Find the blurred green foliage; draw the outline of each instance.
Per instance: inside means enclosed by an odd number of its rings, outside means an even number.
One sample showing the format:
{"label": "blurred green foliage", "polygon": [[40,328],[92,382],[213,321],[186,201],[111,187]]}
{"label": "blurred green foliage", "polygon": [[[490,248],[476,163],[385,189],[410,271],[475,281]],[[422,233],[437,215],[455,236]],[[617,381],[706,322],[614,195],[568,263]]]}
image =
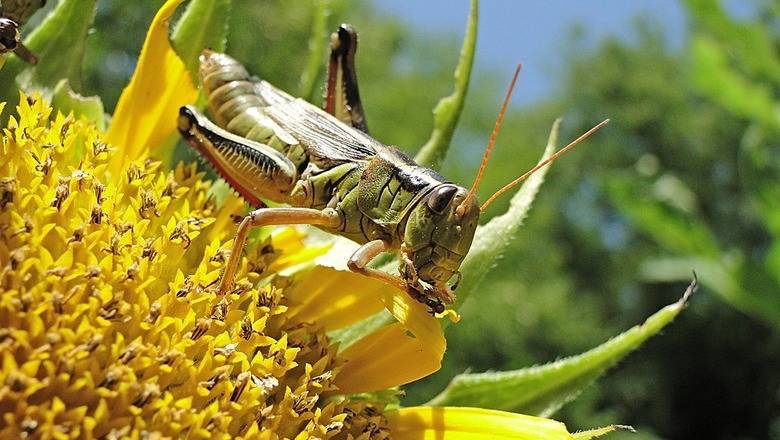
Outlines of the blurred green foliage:
{"label": "blurred green foliage", "polygon": [[[578,43],[589,28],[586,22],[567,40],[559,92],[530,107],[510,110],[480,193],[480,199],[533,164],[541,153],[551,122],[563,114],[562,139],[569,139],[606,116],[613,120],[591,145],[581,147],[553,167],[530,215],[507,254],[462,309],[464,321],[447,329],[449,349],[441,372],[408,388],[406,403],[421,402],[441,391],[454,375],[465,371],[508,370],[583,352],[677,299],[693,269],[699,270],[705,289],[667,337],[650,341],[644,349],[555,416],[573,426],[594,426],[615,423],[630,423],[642,433],[629,438],[780,438],[780,240],[780,196],[778,188],[778,90],[780,86],[780,12],[775,2],[756,0],[752,18],[736,20],[713,0],[691,0],[686,3],[691,25],[689,42],[680,50],[667,47],[662,24],[638,19],[633,42],[609,38],[592,47]],[[357,60],[363,101],[374,137],[412,152],[425,143],[433,126],[432,107],[452,89],[452,70],[458,58],[458,39],[416,30],[376,13],[367,3],[333,0],[321,50],[326,53],[327,31],[343,20],[362,32]],[[246,64],[250,71],[288,91],[307,89],[313,79],[300,80],[310,58],[309,33],[315,28],[312,2],[234,0],[228,30],[227,51]],[[132,2],[101,0],[97,6],[94,30],[88,34],[81,95],[100,95],[109,114],[130,76],[148,24],[162,1]],[[487,66],[477,66],[453,147],[441,171],[454,181],[470,183],[499,105],[503,75]],[[506,211],[508,196],[491,206],[487,217]]]}

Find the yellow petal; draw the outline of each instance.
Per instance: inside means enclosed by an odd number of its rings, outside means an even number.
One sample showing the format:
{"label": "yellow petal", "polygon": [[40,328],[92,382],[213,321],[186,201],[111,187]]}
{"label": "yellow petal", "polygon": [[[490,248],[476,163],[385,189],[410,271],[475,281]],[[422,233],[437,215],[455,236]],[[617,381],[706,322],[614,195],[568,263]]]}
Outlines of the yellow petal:
{"label": "yellow petal", "polygon": [[303,275],[302,280],[294,284],[290,289],[285,291],[285,295],[292,302],[302,304],[288,312],[292,319],[302,322],[315,322],[329,331],[355,323],[376,313],[383,308],[383,303],[377,293],[384,289],[392,289],[383,283],[355,273],[337,270],[329,267],[320,266]]}
{"label": "yellow petal", "polygon": [[[411,298],[407,293],[388,286],[377,284],[376,292],[386,308],[398,322],[385,326],[365,336],[342,352],[341,356],[348,361],[337,378],[336,383],[342,393],[368,392],[408,383],[431,374],[439,369],[447,345],[439,321],[429,314],[426,307]],[[314,314],[313,309],[309,313]]]}
{"label": "yellow petal", "polygon": [[339,392],[347,394],[374,391],[408,383],[431,374],[439,369],[446,344],[437,322],[433,320],[439,335],[429,335],[425,337],[416,337],[400,323],[393,323],[367,335],[346,349],[340,356],[348,361],[337,377],[335,383],[339,388]]}
{"label": "yellow petal", "polygon": [[558,439],[564,440],[592,438],[613,431],[616,427],[609,427],[574,435],[570,434],[563,423],[548,419],[512,413],[478,408],[452,407],[411,407],[385,413],[393,438],[399,440],[409,439],[418,440],[430,439],[443,440],[462,440],[515,439],[519,440]]}
{"label": "yellow petal", "polygon": [[192,102],[197,98],[197,93],[184,64],[171,47],[168,36],[168,22],[175,9],[184,0],[168,0],[157,13],[149,29],[133,76],[120,97],[106,138],[108,142],[120,148],[119,152],[112,157],[109,169],[115,177],[128,162],[143,156],[149,148],[159,144],[175,131],[179,107]]}
{"label": "yellow petal", "polygon": [[393,315],[393,317],[418,339],[423,341],[427,350],[434,354],[438,354],[440,360],[446,347],[446,343],[438,320],[431,315],[426,307],[412,298],[405,292],[393,288],[380,290],[379,292],[386,309]]}

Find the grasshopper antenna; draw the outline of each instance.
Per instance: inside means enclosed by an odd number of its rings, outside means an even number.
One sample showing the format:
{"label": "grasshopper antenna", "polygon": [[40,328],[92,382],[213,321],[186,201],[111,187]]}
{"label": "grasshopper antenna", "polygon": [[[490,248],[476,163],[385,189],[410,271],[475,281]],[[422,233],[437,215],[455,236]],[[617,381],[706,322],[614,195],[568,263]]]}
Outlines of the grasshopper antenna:
{"label": "grasshopper antenna", "polygon": [[516,179],[502,187],[486,200],[480,207],[480,212],[484,212],[489,205],[497,198],[512,187],[528,178],[534,173],[546,165],[554,161],[559,157],[577,145],[604,126],[609,123],[610,119],[605,119],[577,138],[531,169]]}
{"label": "grasshopper antenna", "polygon": [[521,69],[522,65],[518,64],[498,115],[486,149],[483,155],[481,164],[474,182],[466,197],[456,209],[456,215],[462,216],[467,204],[474,197],[488,162],[488,159],[494,147],[496,139],[502,125],[508,105],[510,99]]}

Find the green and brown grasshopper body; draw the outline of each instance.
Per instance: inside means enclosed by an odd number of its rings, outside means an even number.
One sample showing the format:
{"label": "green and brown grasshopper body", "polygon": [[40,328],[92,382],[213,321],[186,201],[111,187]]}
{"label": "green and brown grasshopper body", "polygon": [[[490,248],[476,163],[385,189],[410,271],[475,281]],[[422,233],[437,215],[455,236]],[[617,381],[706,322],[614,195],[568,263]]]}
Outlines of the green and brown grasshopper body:
{"label": "green and brown grasshopper body", "polygon": [[[476,181],[470,190],[452,183],[431,169],[418,165],[397,148],[380,143],[368,135],[357,84],[354,64],[357,36],[349,25],[342,25],[332,38],[324,110],[291,96],[262,80],[253,79],[242,65],[227,55],[206,51],[201,55],[200,76],[214,124],[191,106],[181,107],[178,126],[183,136],[239,194],[257,208],[242,221],[219,288],[221,295],[229,291],[248,230],[255,226],[286,224],[309,224],[350,239],[362,245],[348,261],[351,270],[383,281],[405,291],[435,312],[441,312],[454,298],[448,285],[449,279],[456,278],[454,288],[460,277],[459,268],[472,243],[481,210],[475,198]],[[367,266],[381,252],[394,250],[400,254],[400,277]],[[290,207],[264,208],[263,198]],[[506,108],[505,102],[497,126]]]}

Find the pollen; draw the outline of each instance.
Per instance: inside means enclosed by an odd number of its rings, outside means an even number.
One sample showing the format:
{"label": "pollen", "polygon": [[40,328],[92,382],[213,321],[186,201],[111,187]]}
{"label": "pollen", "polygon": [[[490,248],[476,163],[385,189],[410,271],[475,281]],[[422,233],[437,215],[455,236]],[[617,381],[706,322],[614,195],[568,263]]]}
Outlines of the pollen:
{"label": "pollen", "polygon": [[91,123],[53,112],[43,99],[22,97],[17,112],[2,130],[0,149],[0,414],[0,438],[50,437],[61,438],[181,438],[386,438],[389,434],[381,402],[336,397],[334,382],[343,366],[337,347],[315,322],[297,322],[286,312],[291,306],[283,291],[292,281],[277,275],[279,271],[299,262],[306,251],[301,232],[287,233],[279,244],[273,235],[247,250],[234,291],[221,300],[216,298],[216,285],[236,228],[232,217],[243,215],[243,202],[230,197],[219,206],[211,193],[211,185],[193,165],[180,165],[168,172],[152,160],[133,163],[118,175],[109,175],[108,159],[122,150],[102,142],[102,135]]}

